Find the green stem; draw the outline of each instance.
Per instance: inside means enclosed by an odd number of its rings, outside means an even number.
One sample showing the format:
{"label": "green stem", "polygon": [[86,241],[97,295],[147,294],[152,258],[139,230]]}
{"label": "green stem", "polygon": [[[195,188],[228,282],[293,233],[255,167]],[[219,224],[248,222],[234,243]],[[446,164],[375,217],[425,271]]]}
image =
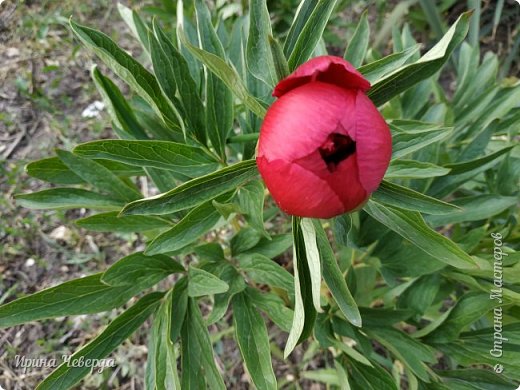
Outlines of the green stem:
{"label": "green stem", "polygon": [[228,138],[228,143],[244,143],[246,142],[257,141],[259,136],[259,133],[253,133],[249,134],[245,134],[234,136]]}

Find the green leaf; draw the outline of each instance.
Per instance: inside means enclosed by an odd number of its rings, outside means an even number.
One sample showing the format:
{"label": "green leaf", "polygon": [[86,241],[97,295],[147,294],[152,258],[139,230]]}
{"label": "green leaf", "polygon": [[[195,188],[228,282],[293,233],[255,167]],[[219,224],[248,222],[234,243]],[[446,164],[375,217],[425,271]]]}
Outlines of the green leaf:
{"label": "green leaf", "polygon": [[[428,23],[435,34],[436,37],[442,37],[446,30],[442,20],[438,9],[435,3],[433,3],[427,0],[419,0],[422,9]],[[467,7],[471,9],[473,7]]]}
{"label": "green leaf", "polygon": [[385,177],[387,179],[399,178],[414,179],[426,179],[434,177],[443,176],[449,173],[450,169],[436,165],[431,163],[411,160],[398,159],[400,160],[393,160],[387,170]]}
{"label": "green leaf", "polygon": [[253,304],[266,314],[279,328],[286,332],[290,331],[294,314],[292,310],[286,307],[284,301],[278,296],[272,293],[262,293],[257,288],[247,287],[246,291],[250,298]]}
{"label": "green leaf", "polygon": [[293,350],[297,344],[309,336],[312,331],[317,314],[313,305],[310,274],[307,263],[305,247],[301,230],[299,218],[293,217],[292,227],[293,229],[293,262],[294,274],[295,296],[295,301],[293,321],[284,352],[285,359]]}
{"label": "green leaf", "polygon": [[187,292],[188,280],[188,276],[182,276],[175,284],[172,290],[171,307],[171,314],[169,336],[171,342],[175,343],[178,337],[180,336],[183,324],[185,320],[189,297]]}
{"label": "green leaf", "polygon": [[210,273],[199,268],[189,266],[188,276],[189,280],[188,285],[188,296],[193,297],[197,297],[201,296],[219,294],[228,291],[229,287],[227,283]]}
{"label": "green leaf", "polygon": [[325,232],[319,221],[315,220],[314,225],[316,231],[317,243],[322,262],[322,267],[323,277],[341,311],[350,322],[357,327],[361,327],[362,319],[356,303],[349,290],[344,277],[337,263],[336,259]]}
{"label": "green leaf", "polygon": [[430,214],[444,214],[460,210],[457,206],[444,202],[399,185],[383,180],[377,190],[372,195],[372,199],[380,203],[405,209]]}
{"label": "green leaf", "polygon": [[245,364],[246,368],[251,377],[252,381],[257,389],[277,389],[277,381],[273,370],[270,352],[269,339],[266,327],[263,319],[253,306],[247,294],[242,292],[234,296],[232,303],[233,305],[233,317],[237,343]]}
{"label": "green leaf", "polygon": [[473,390],[509,390],[514,389],[517,385],[504,376],[485,369],[480,369],[470,368],[468,369],[461,369],[437,371],[436,372],[442,379],[450,389],[454,388],[456,390],[455,386],[460,386],[460,390],[470,389]]}
{"label": "green leaf", "polygon": [[106,105],[112,121],[116,128],[120,129],[132,138],[139,139],[147,139],[148,135],[137,119],[134,112],[115,83],[101,73],[97,66],[94,66],[91,71],[91,76],[96,86]]}
{"label": "green leaf", "polygon": [[[191,76],[187,62],[155,20],[154,19],[153,28],[155,36],[150,40],[151,44],[151,57],[155,73],[162,90],[171,103],[181,109],[187,122],[187,133],[191,135],[205,145],[207,136],[204,118],[205,109],[200,97],[197,92],[198,90],[196,83]],[[176,93],[180,96],[177,98]]]}
{"label": "green leaf", "polygon": [[181,389],[199,389],[208,388],[218,390],[225,390],[226,388],[215,362],[212,346],[210,340],[208,331],[204,324],[200,310],[195,300],[190,297],[186,317],[183,325],[181,337],[182,356],[181,363],[182,368]]}
{"label": "green leaf", "polygon": [[113,320],[104,331],[69,357],[69,361],[63,363],[55,370],[42,382],[37,387],[38,390],[43,390],[47,389],[51,390],[70,389],[85,376],[91,371],[91,367],[85,364],[79,364],[78,362],[93,361],[90,359],[101,359],[107,356],[142,325],[158,306],[164,293],[155,292],[147,295],[142,298],[130,308]]}
{"label": "green leaf", "polygon": [[310,58],[321,38],[324,30],[329,19],[336,4],[337,0],[320,0],[317,3],[312,12],[307,19],[297,38],[288,60],[289,69],[292,71]]}
{"label": "green leaf", "polygon": [[384,77],[399,68],[419,50],[420,46],[419,44],[401,51],[390,55],[378,60],[362,66],[358,68],[358,71],[362,73],[365,78],[372,84],[376,83]]}
{"label": "green leaf", "polygon": [[401,322],[405,321],[412,317],[414,313],[410,310],[394,309],[377,308],[363,307],[359,308],[363,321],[363,325],[370,327],[382,327],[380,326],[390,327],[395,324]]}
{"label": "green leaf", "polygon": [[349,363],[352,369],[352,374],[349,376],[352,380],[352,385],[358,385],[352,389],[375,390],[398,390],[392,376],[385,370],[378,365],[368,366],[351,360]]}
{"label": "green leaf", "polygon": [[99,140],[81,144],[75,147],[74,153],[86,157],[93,159],[103,158],[132,165],[151,167],[175,171],[189,177],[195,177],[211,173],[217,169],[218,163],[206,152],[200,148],[184,144],[167,141],[129,140]]}
{"label": "green leaf", "polygon": [[330,339],[331,344],[338,350],[343,352],[351,358],[356,361],[368,366],[372,366],[372,364],[365,356],[349,345],[343,342],[336,339]]}
{"label": "green leaf", "polygon": [[257,253],[265,256],[269,258],[274,258],[285,252],[292,244],[293,240],[290,234],[280,234],[270,237],[272,239],[262,238],[257,245],[249,250],[244,252],[244,254],[248,254]]}
{"label": "green leaf", "polygon": [[272,36],[271,23],[268,8],[265,0],[250,0],[249,15],[249,29],[247,43],[246,54],[247,66],[251,74],[271,87],[275,85],[277,81],[277,77],[274,72],[275,70],[273,58],[269,41],[269,37]]}
{"label": "green leaf", "polygon": [[482,365],[487,365],[492,367],[497,364],[497,359],[503,367],[503,374],[516,381],[520,381],[520,375],[517,368],[520,363],[520,353],[518,352],[520,347],[520,341],[518,337],[519,331],[519,323],[504,324],[502,330],[502,336],[508,340],[503,342],[502,356],[497,358],[489,353],[493,346],[493,341],[495,329],[491,327],[463,333],[460,338],[444,344],[436,344],[436,348],[443,352],[447,356],[451,357],[465,366]]}
{"label": "green leaf", "polygon": [[287,36],[284,46],[284,52],[286,57],[290,57],[293,51],[299,37],[300,36],[305,25],[315,8],[319,0],[302,0],[299,5],[292,23]]}
{"label": "green leaf", "polygon": [[84,183],[84,180],[72,171],[57,157],[51,157],[29,163],[25,168],[28,175],[51,183],[67,185]]}
{"label": "green leaf", "polygon": [[121,214],[139,214],[143,215],[152,214],[167,214],[193,207],[236,188],[244,184],[258,175],[255,160],[245,160],[208,175],[196,178],[181,185],[172,190],[160,195],[130,203],[122,210]]}
{"label": "green leaf", "polygon": [[471,292],[464,295],[457,300],[454,307],[444,322],[425,338],[428,343],[448,343],[457,339],[460,333],[469,325],[481,318],[494,307],[498,305],[498,301],[491,299],[489,293]]}
{"label": "green leaf", "polygon": [[[206,78],[206,124],[208,137],[220,157],[225,161],[225,148],[226,140],[233,127],[233,97],[231,93],[232,89],[222,80],[218,78],[215,74],[209,73]],[[200,45],[201,49],[214,55],[225,63],[225,54],[223,46],[218,37],[212,24],[211,16],[206,4],[203,0],[194,0],[195,10]],[[211,70],[208,64],[204,60],[202,62]]]}
{"label": "green leaf", "polygon": [[185,271],[184,267],[169,257],[164,255],[146,256],[142,252],[138,252],[121,259],[107,269],[101,278],[102,282],[111,286],[120,286],[137,285],[141,284],[146,285],[154,285],[171,274]]}
{"label": "green leaf", "polygon": [[249,227],[245,227],[240,229],[237,234],[236,234],[231,238],[230,242],[231,256],[235,257],[257,245],[261,238],[261,234],[257,231]]}
{"label": "green leaf", "polygon": [[425,275],[419,278],[410,285],[398,298],[398,307],[411,309],[418,313],[422,314],[431,306],[439,291],[440,285],[440,278],[438,273],[429,275]]}
{"label": "green leaf", "polygon": [[239,191],[238,196],[240,207],[244,214],[245,218],[252,227],[265,236],[269,238],[269,235],[265,229],[263,217],[264,209],[264,186],[260,180],[253,180],[241,187]]}
{"label": "green leaf", "polygon": [[416,62],[405,66],[385,77],[372,86],[368,94],[376,106],[380,106],[395,96],[406,90],[421,81],[435,74],[444,64],[448,59],[453,51],[464,39],[468,31],[469,25],[469,19],[472,12],[470,11],[461,15],[439,42]]}
{"label": "green leaf", "polygon": [[156,78],[139,63],[123,50],[105,34],[90,28],[75,23],[74,21],[70,20],[70,25],[72,30],[81,41],[90,49],[113,71],[143,98],[153,109],[158,116],[164,118],[166,122],[178,128],[179,124],[175,114],[162,94]]}
{"label": "green leaf", "polygon": [[124,205],[123,201],[105,196],[91,191],[75,188],[54,188],[31,193],[14,195],[18,204],[24,207],[32,209],[63,209],[84,208],[118,210]]}
{"label": "green leaf", "polygon": [[168,220],[152,216],[118,216],[118,212],[106,212],[79,219],[75,221],[75,224],[80,227],[93,231],[102,232],[117,232],[121,233],[142,232],[157,229],[171,227],[172,224]]}
{"label": "green leaf", "polygon": [[122,305],[139,292],[151,286],[145,281],[139,284],[119,286],[109,286],[101,281],[102,273],[96,274],[66,282],[61,284],[15,300],[0,306],[0,327],[8,327],[31,321],[64,316],[96,313],[110,310]]}
{"label": "green leaf", "polygon": [[518,203],[518,197],[507,197],[495,195],[480,195],[470,197],[460,198],[453,201],[454,205],[459,206],[461,210],[442,215],[443,216],[430,216],[426,219],[431,225],[436,226],[446,225],[456,223],[482,220],[490,218],[514,206]]}
{"label": "green leaf", "polygon": [[396,329],[389,327],[375,327],[365,331],[369,336],[373,337],[384,346],[401,361],[419,378],[423,381],[429,382],[429,378],[428,369],[424,362],[433,363],[437,361],[431,348],[412,338],[405,333]]}
{"label": "green leaf", "polygon": [[269,35],[269,40],[270,48],[273,60],[275,72],[275,78],[276,82],[280,81],[289,75],[290,73],[288,65],[287,60],[283,52],[283,50],[278,40]]}
{"label": "green leaf", "polygon": [[506,153],[516,146],[511,144],[511,146],[505,147],[495,152],[480,158],[466,162],[444,165],[451,170],[448,176],[435,179],[429,190],[430,195],[439,197],[447,195],[459,187],[460,183],[464,182],[496,165]]}
{"label": "green leaf", "polygon": [[180,389],[180,382],[177,370],[177,358],[173,342],[170,338],[170,332],[172,317],[172,297],[173,293],[170,291],[157,311],[151,329],[148,345],[146,371],[146,389],[170,389],[175,390]]}
{"label": "green leaf", "polygon": [[444,236],[428,227],[419,213],[407,211],[391,207],[386,207],[371,200],[370,199],[364,209],[368,214],[378,221],[403,237],[425,252],[441,261],[457,268],[471,268],[475,266],[474,260],[454,243]]}
{"label": "green leaf", "polygon": [[340,384],[339,378],[338,378],[336,370],[327,368],[326,369],[322,369],[310,371],[303,371],[300,373],[301,377],[309,380],[313,382],[320,382],[330,386],[339,386]]}
{"label": "green leaf", "polygon": [[445,138],[452,132],[453,128],[441,127],[435,124],[430,124],[429,127],[419,129],[414,131],[404,130],[392,124],[390,126],[392,130],[392,160],[398,159],[433,143],[441,141]]}
{"label": "green leaf", "polygon": [[195,57],[200,61],[228,87],[243,104],[257,116],[260,118],[264,118],[266,110],[260,102],[253,96],[249,93],[244,83],[236,71],[221,58],[219,56],[198,48],[189,43],[182,30],[180,30],[179,37],[182,43],[190,52]]}
{"label": "green leaf", "polygon": [[307,218],[302,218],[300,222],[300,226],[305,247],[305,252],[310,279],[313,304],[316,311],[321,312],[320,296],[321,290],[321,269],[320,256],[316,240],[316,232],[312,220]]}
{"label": "green leaf", "polygon": [[218,321],[225,315],[232,297],[246,288],[246,284],[244,278],[230,262],[226,261],[221,261],[217,263],[205,264],[205,269],[225,282],[229,285],[229,289],[225,293],[217,294],[214,298],[214,302],[213,309],[206,320],[206,324],[212,324]]}
{"label": "green leaf", "polygon": [[79,156],[67,151],[61,150],[56,150],[57,155],[63,163],[77,175],[87,182],[101,191],[107,193],[114,195],[118,199],[129,201],[135,200],[141,198],[142,194],[135,188],[129,186],[109,170],[100,164],[92,160]]}
{"label": "green leaf", "polygon": [[131,9],[127,7],[121,3],[117,3],[118,12],[133,34],[138,40],[146,51],[150,51],[149,31],[145,23],[136,11]]}
{"label": "green leaf", "polygon": [[353,36],[349,43],[344,55],[344,59],[350,62],[355,68],[359,68],[362,64],[367,52],[370,34],[370,29],[367,16],[368,13],[366,9],[361,16]]}
{"label": "green leaf", "polygon": [[146,254],[154,254],[172,252],[180,249],[192,243],[213,228],[221,218],[220,213],[216,210],[211,201],[202,204],[194,208],[173,227],[154,238],[152,242],[147,247]]}
{"label": "green leaf", "polygon": [[352,248],[356,248],[360,245],[357,244],[358,239],[359,229],[354,222],[354,215],[351,213],[345,213],[347,214],[340,215],[334,218],[334,221],[332,226],[336,243],[343,247]]}
{"label": "green leaf", "polygon": [[[57,157],[51,157],[29,163],[25,168],[27,173],[31,176],[51,183],[68,185],[75,184],[80,184],[84,183],[84,180],[73,172]],[[130,166],[125,164],[106,160],[96,160],[98,162],[117,176],[133,176],[144,175],[144,171],[139,167]]]}
{"label": "green leaf", "polygon": [[247,273],[250,279],[259,284],[265,284],[283,289],[287,291],[291,294],[294,290],[294,280],[292,276],[288,271],[273,260],[260,254],[254,253],[249,255],[242,255],[238,256],[239,268]]}

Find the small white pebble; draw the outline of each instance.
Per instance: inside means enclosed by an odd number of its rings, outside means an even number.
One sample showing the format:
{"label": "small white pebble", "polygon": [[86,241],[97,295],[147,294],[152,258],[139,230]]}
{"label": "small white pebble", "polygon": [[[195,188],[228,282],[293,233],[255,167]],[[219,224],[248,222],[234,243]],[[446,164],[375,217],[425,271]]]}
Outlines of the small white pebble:
{"label": "small white pebble", "polygon": [[87,106],[83,111],[81,115],[84,118],[93,118],[98,117],[101,111],[105,108],[105,104],[103,102],[99,101],[94,101],[94,102]]}
{"label": "small white pebble", "polygon": [[[8,58],[18,57],[20,53],[20,51],[18,48],[14,47],[10,47],[5,50],[5,53]],[[3,1],[0,1],[0,5],[2,2]]]}
{"label": "small white pebble", "polygon": [[62,240],[66,242],[70,240],[72,235],[70,229],[66,228],[68,227],[62,225],[54,229],[49,235],[49,237],[55,240]]}

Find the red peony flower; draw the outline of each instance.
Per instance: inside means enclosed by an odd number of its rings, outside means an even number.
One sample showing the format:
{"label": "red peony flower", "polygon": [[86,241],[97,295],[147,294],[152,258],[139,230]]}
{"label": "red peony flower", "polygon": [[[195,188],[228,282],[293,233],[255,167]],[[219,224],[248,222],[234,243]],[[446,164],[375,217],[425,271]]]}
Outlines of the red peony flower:
{"label": "red peony flower", "polygon": [[294,73],[278,83],[272,95],[278,98],[268,111],[261,128],[257,156],[258,169],[274,199],[282,210],[289,214],[304,217],[329,218],[356,209],[366,202],[371,193],[377,189],[388,167],[391,155],[391,135],[386,122],[366,94],[371,85],[351,64],[341,58],[332,56],[321,56],[310,60],[296,69]]}

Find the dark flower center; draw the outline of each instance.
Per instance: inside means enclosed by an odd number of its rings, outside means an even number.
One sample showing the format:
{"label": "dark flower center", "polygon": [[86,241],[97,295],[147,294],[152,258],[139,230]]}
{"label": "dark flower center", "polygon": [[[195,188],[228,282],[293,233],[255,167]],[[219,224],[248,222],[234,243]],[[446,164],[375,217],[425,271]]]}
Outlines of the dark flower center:
{"label": "dark flower center", "polygon": [[349,136],[337,133],[333,133],[328,136],[326,141],[320,146],[319,151],[322,158],[327,165],[328,172],[334,172],[339,164],[350,156],[356,152],[356,144]]}

